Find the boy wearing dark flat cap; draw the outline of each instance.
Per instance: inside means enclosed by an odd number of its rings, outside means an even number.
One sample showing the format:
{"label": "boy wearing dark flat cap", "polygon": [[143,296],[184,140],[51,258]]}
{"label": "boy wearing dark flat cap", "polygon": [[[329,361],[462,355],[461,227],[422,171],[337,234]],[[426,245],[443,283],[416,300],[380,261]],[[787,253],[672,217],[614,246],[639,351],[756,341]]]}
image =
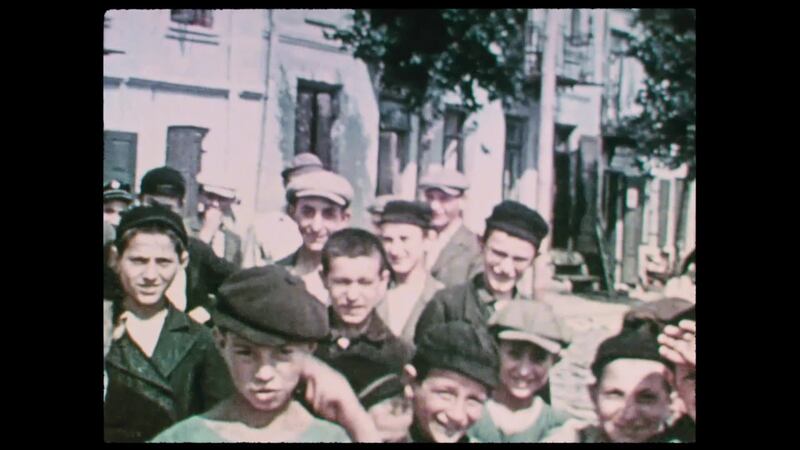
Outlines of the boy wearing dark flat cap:
{"label": "boy wearing dark flat cap", "polygon": [[214,345],[210,331],[177,309],[167,300],[165,293],[175,276],[187,263],[187,236],[181,218],[170,210],[160,207],[136,207],[123,214],[111,252],[112,268],[118,276],[124,292],[121,302],[122,309],[105,362],[108,381],[104,410],[105,440],[111,442],[143,442],[177,421],[207,409],[229,394],[232,387],[222,360]]}
{"label": "boy wearing dark flat cap", "polygon": [[433,277],[426,268],[426,252],[435,236],[435,232],[431,226],[432,211],[426,203],[398,200],[387,203],[379,221],[379,233],[391,265],[395,275],[395,285],[388,290],[385,300],[380,303],[376,309],[378,313],[394,334],[409,342],[413,342],[416,324],[423,310],[435,293],[444,288],[444,285]]}
{"label": "boy wearing dark flat cap", "polygon": [[476,327],[466,322],[454,321],[435,325],[418,337],[416,352],[412,362],[405,367],[406,384],[406,394],[412,401],[414,418],[410,433],[409,442],[459,443],[477,441],[468,436],[467,432],[481,417],[485,403],[498,383],[498,372],[499,360],[496,345],[484,327]]}
{"label": "boy wearing dark flat cap", "polygon": [[[243,270],[229,277],[219,289],[219,301],[214,313],[214,338],[229,370],[235,389],[233,394],[205,413],[193,416],[175,425],[155,438],[152,442],[341,442],[378,440],[377,431],[343,376],[312,356],[316,344],[330,332],[325,307],[306,291],[301,280],[280,266],[267,266]],[[294,397],[298,386],[315,413],[329,420],[317,418]]]}
{"label": "boy wearing dark flat cap", "polygon": [[104,221],[115,227],[119,225],[121,213],[127,210],[132,205],[135,200],[131,192],[130,185],[116,180],[110,180],[103,185],[103,217]]}
{"label": "boy wearing dark flat cap", "polygon": [[487,221],[482,243],[483,272],[474,276],[466,283],[439,291],[428,304],[419,319],[415,333],[418,336],[435,323],[457,320],[463,320],[476,325],[485,326],[494,309],[494,303],[499,300],[531,300],[517,286],[527,269],[532,266],[540,244],[548,232],[548,226],[542,217],[535,211],[520,203],[512,201],[504,201],[495,207]]}

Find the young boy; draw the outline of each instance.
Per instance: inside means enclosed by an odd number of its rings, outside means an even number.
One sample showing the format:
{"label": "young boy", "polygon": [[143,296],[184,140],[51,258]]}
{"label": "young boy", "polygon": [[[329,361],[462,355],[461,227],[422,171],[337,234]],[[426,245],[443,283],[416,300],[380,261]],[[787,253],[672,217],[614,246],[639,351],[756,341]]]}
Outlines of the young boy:
{"label": "young boy", "polygon": [[492,338],[483,327],[475,327],[463,321],[454,321],[435,325],[417,338],[417,348],[413,361],[405,367],[406,384],[406,394],[412,402],[414,415],[409,438],[409,442],[433,442],[450,443],[475,441],[467,436],[467,432],[481,417],[485,403],[498,383],[498,369],[499,363],[497,350]]}
{"label": "young boy", "polygon": [[558,360],[567,340],[550,306],[540,302],[512,302],[501,303],[489,322],[490,329],[499,344],[500,358],[499,384],[486,404],[482,417],[470,430],[469,435],[482,442],[539,442],[549,431],[562,425],[569,417],[565,414],[554,410],[537,393],[547,385],[550,369]]}
{"label": "young boy", "polygon": [[598,417],[598,425],[580,425],[574,421],[568,421],[559,429],[553,431],[543,442],[617,443],[632,442],[646,442],[656,437],[664,431],[671,413],[671,399],[673,364],[660,355],[656,338],[658,332],[654,322],[642,322],[636,327],[624,327],[620,333],[606,340],[599,346],[591,369],[596,381],[589,389]]}
{"label": "young boy", "polygon": [[[152,442],[351,442],[347,432],[356,440],[377,440],[377,434],[370,419],[341,375],[312,357],[317,342],[329,333],[325,307],[306,291],[301,280],[291,275],[282,267],[267,266],[243,270],[231,276],[220,288],[218,306],[214,312],[214,338],[222,354],[235,386],[235,392],[209,411],[186,419],[157,436]],[[344,425],[348,432],[340,426],[314,416],[293,397],[299,386],[316,413]]]}
{"label": "young boy", "polygon": [[160,207],[137,207],[123,214],[111,252],[111,263],[124,292],[121,304],[122,311],[105,361],[108,383],[105,404],[105,439],[110,442],[145,441],[175,422],[209,408],[231,392],[231,385],[221,357],[215,347],[209,330],[193,321],[169,302],[165,293],[178,271],[184,270],[188,262],[188,238],[181,218],[170,210]]}

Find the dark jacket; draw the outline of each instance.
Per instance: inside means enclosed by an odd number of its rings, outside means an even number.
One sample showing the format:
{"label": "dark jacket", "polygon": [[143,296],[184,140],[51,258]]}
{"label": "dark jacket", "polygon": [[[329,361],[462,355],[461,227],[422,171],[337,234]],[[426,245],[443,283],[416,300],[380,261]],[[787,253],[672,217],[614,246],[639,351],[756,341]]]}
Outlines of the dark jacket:
{"label": "dark jacket", "polygon": [[[464,283],[438,291],[424,309],[417,323],[415,333],[415,340],[420,338],[426,330],[436,324],[453,321],[465,321],[474,325],[485,327],[493,311],[490,305],[493,301],[492,296],[484,285],[484,278],[482,272],[471,278],[469,282]],[[521,293],[519,289],[515,289],[513,300],[531,300],[528,296]]]}
{"label": "dark jacket", "polygon": [[431,269],[431,275],[448,287],[454,286],[466,282],[482,270],[481,249],[478,240],[478,236],[462,225],[454,234],[442,250]]}
{"label": "dark jacket", "polygon": [[192,415],[205,412],[234,391],[227,368],[213,341],[210,330],[192,320],[169,304],[166,318],[152,357],[148,358],[126,333],[112,343],[105,362],[108,379],[108,387],[104,408],[105,440],[109,442],[142,442],[150,439],[167,427]]}
{"label": "dark jacket", "polygon": [[[190,237],[188,246],[189,260],[187,268],[187,298],[186,313],[201,305],[208,310],[211,305],[209,294],[214,294],[223,281],[236,270],[235,266],[224,259],[219,257],[214,253],[212,248],[198,239]],[[124,294],[117,275],[104,263],[104,298],[118,302],[122,299]]]}

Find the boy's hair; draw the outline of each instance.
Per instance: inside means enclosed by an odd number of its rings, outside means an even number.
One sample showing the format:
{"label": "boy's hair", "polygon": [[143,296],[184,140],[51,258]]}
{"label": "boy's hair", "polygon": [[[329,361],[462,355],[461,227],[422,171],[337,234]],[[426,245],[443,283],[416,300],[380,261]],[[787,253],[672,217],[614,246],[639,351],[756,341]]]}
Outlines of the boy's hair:
{"label": "boy's hair", "polygon": [[121,235],[117,237],[114,243],[119,255],[122,255],[130,242],[136,235],[141,233],[150,234],[163,234],[167,236],[174,245],[176,253],[180,256],[186,249],[182,241],[174,231],[168,226],[158,223],[151,223],[140,227],[127,230]]}
{"label": "boy's hair", "polygon": [[330,236],[323,248],[321,256],[322,271],[323,275],[329,273],[332,259],[339,257],[356,258],[358,257],[378,255],[380,260],[380,266],[379,271],[381,274],[384,270],[388,270],[390,274],[390,280],[394,280],[394,273],[389,262],[386,252],[379,238],[366,230],[354,228],[345,228],[334,233]]}

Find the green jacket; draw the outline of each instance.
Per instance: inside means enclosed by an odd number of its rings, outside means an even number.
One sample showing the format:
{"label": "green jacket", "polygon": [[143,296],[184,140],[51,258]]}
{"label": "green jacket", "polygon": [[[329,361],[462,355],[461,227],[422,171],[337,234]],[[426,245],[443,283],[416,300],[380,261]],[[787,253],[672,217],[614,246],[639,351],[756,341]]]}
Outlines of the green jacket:
{"label": "green jacket", "polygon": [[192,415],[204,412],[234,391],[226,365],[215,346],[210,332],[206,327],[191,320],[188,316],[169,305],[167,315],[152,357],[148,358],[126,333],[112,343],[104,365],[108,375],[108,386],[104,409],[105,440],[109,442],[143,442],[174,423]]}

